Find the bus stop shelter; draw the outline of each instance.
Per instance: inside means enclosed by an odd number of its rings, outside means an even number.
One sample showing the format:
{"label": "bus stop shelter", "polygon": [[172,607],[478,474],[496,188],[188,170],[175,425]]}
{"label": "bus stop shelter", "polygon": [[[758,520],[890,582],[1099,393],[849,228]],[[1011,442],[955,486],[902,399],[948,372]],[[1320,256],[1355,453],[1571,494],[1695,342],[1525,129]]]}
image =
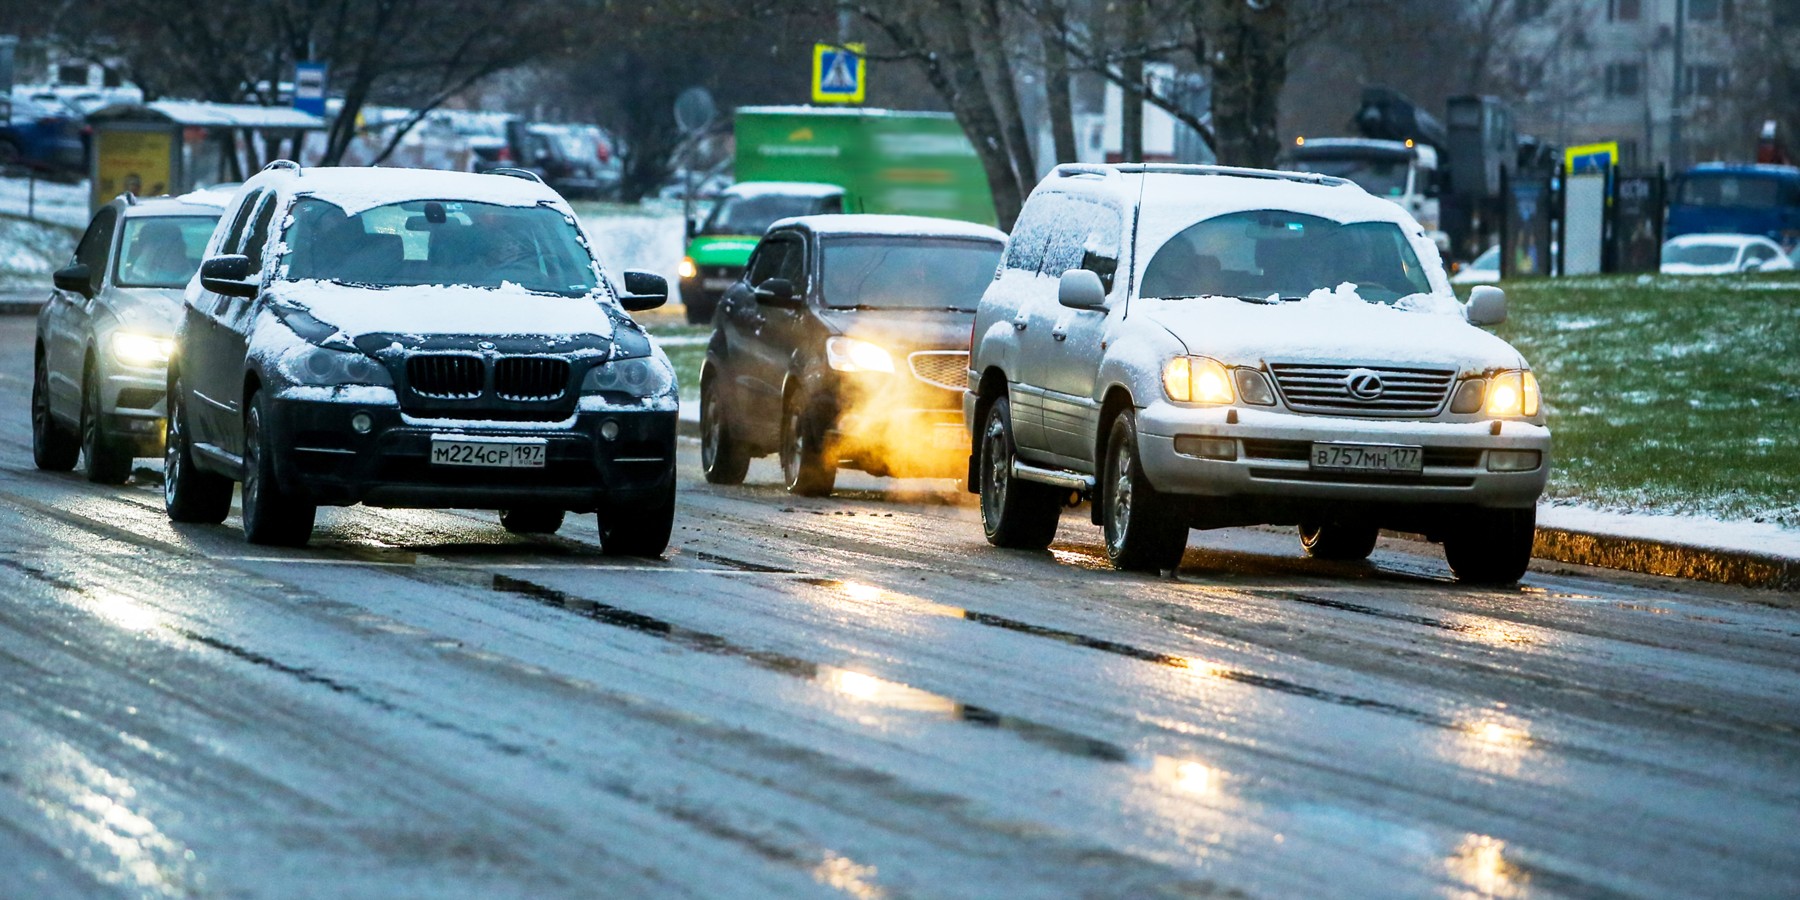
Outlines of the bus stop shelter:
{"label": "bus stop shelter", "polygon": [[221,183],[241,181],[268,160],[298,152],[306,134],[327,127],[324,118],[283,107],[168,100],[139,104],[118,104],[99,109],[87,116],[92,134],[90,209],[96,209],[126,190],[142,196],[183,193]]}

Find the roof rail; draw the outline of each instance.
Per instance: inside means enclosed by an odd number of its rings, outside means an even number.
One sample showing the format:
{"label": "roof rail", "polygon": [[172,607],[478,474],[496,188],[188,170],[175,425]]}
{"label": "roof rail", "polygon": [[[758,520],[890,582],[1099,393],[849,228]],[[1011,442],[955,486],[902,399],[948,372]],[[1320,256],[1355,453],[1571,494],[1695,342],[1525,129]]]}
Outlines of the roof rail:
{"label": "roof rail", "polygon": [[1064,163],[1055,167],[1052,174],[1058,177],[1094,176],[1111,177],[1128,174],[1210,175],[1278,180],[1329,186],[1339,186],[1352,183],[1345,179],[1321,174],[1213,165],[1161,163]]}
{"label": "roof rail", "polygon": [[1120,174],[1120,169],[1113,165],[1089,163],[1064,163],[1056,166],[1052,173],[1058,177],[1095,176],[1106,177],[1115,177]]}
{"label": "roof rail", "polygon": [[127,206],[134,206],[138,201],[136,195],[130,191],[124,191],[118,197],[123,200]]}
{"label": "roof rail", "polygon": [[544,183],[542,177],[535,172],[527,169],[516,167],[500,167],[486,170],[485,174],[499,175],[532,181],[540,184]]}
{"label": "roof rail", "polygon": [[266,164],[260,171],[266,172],[277,169],[286,169],[291,170],[297,175],[302,173],[302,168],[299,163],[288,159],[276,159]]}

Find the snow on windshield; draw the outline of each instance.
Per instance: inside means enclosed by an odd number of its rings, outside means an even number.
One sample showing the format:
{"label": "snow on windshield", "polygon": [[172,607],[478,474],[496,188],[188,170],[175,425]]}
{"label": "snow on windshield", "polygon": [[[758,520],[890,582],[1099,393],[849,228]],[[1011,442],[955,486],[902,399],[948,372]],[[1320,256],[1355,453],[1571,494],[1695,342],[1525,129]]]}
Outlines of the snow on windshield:
{"label": "snow on windshield", "polygon": [[987,284],[993,280],[1002,244],[986,241],[901,239],[866,237],[830,238],[823,243],[824,302],[831,307],[851,307],[953,309],[973,312]]}
{"label": "snow on windshield", "polygon": [[530,291],[577,296],[589,294],[597,286],[598,271],[575,225],[565,213],[546,205],[523,207],[461,201],[420,200],[381,205],[350,215],[332,202],[304,196],[294,204],[283,242],[282,277],[290,281],[317,280],[370,286],[451,285],[497,288],[510,282]]}
{"label": "snow on windshield", "polygon": [[1662,262],[1668,264],[1679,264],[1705,266],[1731,265],[1736,261],[1739,250],[1738,246],[1733,244],[1707,243],[1672,243],[1665,245],[1662,255]]}
{"label": "snow on windshield", "polygon": [[1364,300],[1390,304],[1405,296],[1431,292],[1431,285],[1404,233],[1394,222],[1336,222],[1314,216],[1274,209],[1220,215],[1194,224],[1165,242],[1146,268],[1139,294],[1146,297],[1226,296],[1260,300],[1264,298],[1299,298],[1348,282]]}

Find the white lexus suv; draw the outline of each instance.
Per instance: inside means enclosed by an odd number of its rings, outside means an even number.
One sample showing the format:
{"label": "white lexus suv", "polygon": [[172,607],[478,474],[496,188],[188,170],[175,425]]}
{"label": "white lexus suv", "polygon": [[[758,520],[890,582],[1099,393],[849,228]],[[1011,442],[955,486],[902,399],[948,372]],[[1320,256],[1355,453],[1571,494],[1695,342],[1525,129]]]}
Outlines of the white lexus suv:
{"label": "white lexus suv", "polygon": [[986,536],[994,545],[1043,549],[1053,538],[1063,505],[1087,497],[1115,567],[1154,570],[1178,566],[1190,528],[1293,523],[1308,554],[1327,559],[1365,559],[1382,527],[1422,534],[1443,543],[1450,567],[1461,581],[1501,584],[1517,581],[1530,562],[1537,501],[1547,482],[1550,442],[1536,379],[1518,350],[1478,327],[1505,320],[1504,293],[1478,286],[1467,305],[1456,301],[1433,243],[1408,213],[1341,178],[1199,165],[1061,165],[1034,191],[1018,219],[997,276],[979,302],[964,410],[973,434],[968,484],[979,493]]}

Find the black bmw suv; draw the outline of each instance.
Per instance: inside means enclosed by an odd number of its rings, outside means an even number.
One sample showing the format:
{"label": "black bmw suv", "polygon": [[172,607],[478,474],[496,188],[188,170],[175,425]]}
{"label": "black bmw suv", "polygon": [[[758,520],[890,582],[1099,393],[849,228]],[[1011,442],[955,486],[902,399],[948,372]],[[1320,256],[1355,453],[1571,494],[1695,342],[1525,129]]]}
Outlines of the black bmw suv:
{"label": "black bmw suv", "polygon": [[567,202],[532,176],[387,169],[307,169],[279,161],[244,184],[215,232],[198,276],[189,284],[169,371],[165,503],[175,521],[218,523],[229,513],[233,482],[241,480],[243,532],[251,543],[304,545],[319,505],[497,509],[503,526],[515,532],[555,532],[568,511],[598,513],[601,548],[611,554],[658,555],[669,542],[675,501],[676,383],[667,358],[627,313],[664,304],[668,286],[659,275],[627,271],[622,292],[603,274]]}

